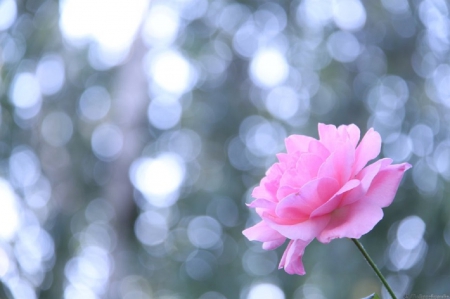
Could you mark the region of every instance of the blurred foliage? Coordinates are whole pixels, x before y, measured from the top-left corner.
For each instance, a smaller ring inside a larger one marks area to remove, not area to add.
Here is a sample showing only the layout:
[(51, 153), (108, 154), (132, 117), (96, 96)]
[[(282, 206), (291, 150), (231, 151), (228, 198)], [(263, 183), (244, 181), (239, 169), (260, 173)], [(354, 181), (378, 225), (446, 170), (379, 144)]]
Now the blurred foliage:
[(407, 294), (450, 294), (450, 205), (448, 197), (450, 174), (450, 64), (450, 5), (444, 0), (300, 0), (288, 1), (126, 0), (0, 0), (0, 88), (1, 110), (0, 141), (0, 199), (0, 277), (8, 298), (223, 298), (360, 298), (375, 292), (388, 299), (388, 295), (350, 240), (336, 240), (326, 245), (314, 242), (307, 248), (304, 258), (306, 276), (291, 276), (276, 268), (284, 248), (265, 252), (257, 242), (248, 242), (240, 232), (258, 220), (246, 207), (251, 191), (284, 148), (283, 139), (293, 133), (317, 137), (317, 123), (356, 124), (364, 131), (373, 126), (383, 136), (382, 156), (412, 164), (392, 205), (385, 209), (385, 218), (361, 240), (400, 298)]

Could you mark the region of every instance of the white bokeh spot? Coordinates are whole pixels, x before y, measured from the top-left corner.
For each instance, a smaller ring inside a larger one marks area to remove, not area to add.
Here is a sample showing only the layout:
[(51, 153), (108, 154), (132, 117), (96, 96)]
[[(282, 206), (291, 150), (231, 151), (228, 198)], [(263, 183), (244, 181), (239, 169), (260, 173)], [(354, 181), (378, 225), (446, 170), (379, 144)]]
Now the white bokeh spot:
[(0, 210), (0, 240), (10, 241), (16, 233), (18, 229), (20, 224), (19, 213), (16, 200), (16, 195), (11, 187), (7, 181), (0, 179), (0, 196), (2, 203), (2, 207)]
[(252, 60), (250, 64), (250, 76), (253, 82), (260, 87), (265, 88), (270, 88), (278, 85), (282, 83), (287, 79), (289, 72), (289, 66), (286, 60), (282, 54), (278, 50), (274, 49), (262, 49), (256, 53)]
[(348, 30), (353, 31), (361, 29), (364, 25), (366, 21), (366, 12), (362, 3), (358, 0), (337, 0), (333, 2), (333, 17), (334, 21), (339, 28), (343, 30)]
[(172, 50), (168, 50), (151, 57), (148, 72), (148, 74), (161, 89), (174, 94), (182, 94), (191, 89), (195, 81), (195, 73), (189, 62), (179, 53)]
[(183, 160), (176, 154), (169, 152), (159, 154), (156, 158), (143, 157), (136, 160), (130, 167), (130, 179), (134, 186), (155, 206), (170, 206), (176, 199), (170, 196), (177, 192), (183, 182), (185, 174), (185, 166)]

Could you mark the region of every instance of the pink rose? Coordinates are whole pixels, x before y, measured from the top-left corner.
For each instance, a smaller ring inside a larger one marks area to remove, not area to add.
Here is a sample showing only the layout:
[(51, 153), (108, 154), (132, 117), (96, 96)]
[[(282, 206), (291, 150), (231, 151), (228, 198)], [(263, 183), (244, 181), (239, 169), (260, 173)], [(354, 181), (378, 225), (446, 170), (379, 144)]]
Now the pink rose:
[(385, 158), (366, 166), (368, 162), (378, 156), (381, 146), (381, 136), (371, 128), (359, 143), (361, 130), (355, 125), (343, 125), (337, 128), (333, 125), (318, 124), (320, 140), (301, 135), (292, 135), (285, 139), (287, 153), (281, 153), (277, 155), (279, 162), (271, 166), (259, 185), (253, 191), (252, 195), (255, 199), (248, 207), (255, 208), (262, 221), (242, 232), (250, 240), (263, 241), (263, 248), (267, 250), (275, 249), (283, 244), (287, 237), (290, 241), (278, 266), (290, 274), (305, 274), (302, 259), (305, 248), (314, 238), (323, 243), (327, 243), (336, 238), (359, 238), (370, 231), (383, 217), (382, 208), (390, 205), (393, 200), (404, 173), (411, 165), (407, 163), (393, 164), (391, 159)]

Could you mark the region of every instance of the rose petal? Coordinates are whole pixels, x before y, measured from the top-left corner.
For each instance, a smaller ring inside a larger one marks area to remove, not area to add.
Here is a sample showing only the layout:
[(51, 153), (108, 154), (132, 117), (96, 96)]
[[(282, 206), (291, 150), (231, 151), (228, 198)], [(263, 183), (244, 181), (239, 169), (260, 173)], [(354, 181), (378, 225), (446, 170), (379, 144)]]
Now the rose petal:
[(299, 191), (299, 187), (293, 187), (286, 185), (287, 186), (282, 186), (278, 189), (277, 196), (277, 201), (280, 201), (286, 197)]
[(261, 216), (268, 224), (271, 227), (287, 238), (292, 239), (310, 240), (317, 236), (326, 226), (330, 220), (330, 216), (328, 215), (312, 218), (302, 222), (297, 222), (287, 218), (280, 218), (264, 211)]
[(355, 149), (360, 139), (360, 132), (359, 128), (355, 125), (353, 124), (349, 124), (351, 125), (342, 125), (338, 127), (338, 132), (342, 139), (350, 140), (349, 141)]
[(303, 153), (299, 158), (296, 164), (296, 167), (297, 171), (304, 171), (302, 172), (308, 175), (308, 180), (310, 180), (316, 177), (320, 167), (323, 163), (325, 159), (324, 159), (318, 155), (310, 153)]
[(281, 246), (285, 242), (286, 238), (282, 238), (284, 239), (280, 239), (273, 241), (263, 242), (262, 247), (265, 250), (273, 250)]
[(287, 196), (278, 203), (275, 210), (276, 215), (281, 218), (288, 218), (293, 220), (304, 221), (309, 218), (309, 210), (314, 209), (313, 205), (313, 201), (303, 200), (303, 197), (296, 193), (294, 193)]
[(287, 196), (298, 191), (301, 187), (311, 179), (309, 173), (305, 172), (302, 170), (292, 169), (288, 169), (283, 175), (280, 180), (280, 186), (276, 194), (277, 200), (281, 200)]
[(254, 188), (252, 192), (252, 197), (257, 198), (261, 198), (276, 202), (277, 200), (276, 194), (279, 186), (279, 181), (283, 172), (279, 163), (276, 163), (270, 167), (266, 173), (266, 176), (261, 180), (260, 185)]
[(279, 162), (280, 168), (283, 172), (287, 169), (292, 167), (296, 162), (298, 158), (298, 156), (297, 154), (293, 155), (293, 154), (280, 153), (276, 155)]
[(359, 181), (359, 184), (341, 196), (339, 207), (342, 207), (353, 203), (365, 197), (366, 191), (362, 186), (361, 181)]
[(412, 167), (407, 163), (403, 163), (401, 164), (389, 165), (378, 173), (373, 180), (367, 193), (365, 199), (364, 197), (365, 202), (370, 203), (376, 205), (380, 207), (385, 207), (389, 206), (392, 202), (394, 198), (405, 171)]
[(339, 183), (341, 187), (350, 179), (352, 171), (352, 167), (354, 162), (355, 156), (355, 151), (350, 142), (346, 142), (337, 148), (327, 159), (321, 166), (318, 173), (318, 177), (330, 177), (335, 178)]
[(330, 155), (330, 151), (327, 149), (325, 145), (324, 145), (319, 141), (314, 139), (314, 140), (309, 143), (308, 153), (313, 153), (319, 156), (324, 160)]
[(312, 211), (313, 211), (329, 200), (339, 189), (339, 185), (337, 181), (331, 178), (320, 178), (309, 182), (302, 187), (296, 194), (291, 194), (279, 202), (276, 208), (276, 213), (279, 217), (284, 218), (304, 220), (308, 218)]
[(377, 157), (380, 152), (381, 148), (381, 137), (379, 133), (375, 131), (371, 127), (367, 132), (356, 149), (355, 158), (355, 162), (353, 168), (353, 174), (357, 174), (369, 161)]
[(281, 187), (286, 186), (290, 186), (294, 188), (298, 188), (298, 189), (305, 183), (310, 180), (309, 174), (300, 169), (301, 170), (298, 170), (294, 168), (288, 170), (286, 170), (280, 179), (280, 183), (279, 184)]
[(291, 240), (288, 245), (284, 252), (279, 265), (279, 269), (284, 268), (287, 273), (292, 274), (304, 275), (305, 273), (304, 267), (302, 262), (302, 258), (306, 247), (312, 240), (307, 241), (297, 240)]
[(338, 134), (337, 129), (334, 125), (324, 125), (326, 124), (319, 123), (318, 128), (319, 135), (320, 139), (319, 139), (322, 144), (331, 152), (332, 152), (337, 148), (337, 144), (341, 141)]
[(265, 199), (260, 198), (253, 201), (249, 204), (247, 204), (248, 207), (253, 208), (259, 208), (270, 209), (274, 210), (276, 207), (276, 203), (273, 202)]
[(282, 240), (283, 243), (285, 239), (285, 237), (281, 235), (281, 234), (274, 230), (263, 221), (262, 221), (251, 227), (244, 230), (243, 233), (245, 237), (251, 241), (269, 242), (274, 241), (278, 241)]
[(392, 159), (386, 158), (374, 162), (374, 163), (369, 165), (360, 171), (356, 177), (358, 179), (362, 182), (360, 183), (366, 192), (368, 190), (373, 179), (377, 174), (380, 170), (385, 168), (392, 163)]
[(341, 207), (347, 205), (351, 204), (355, 202), (364, 198), (374, 178), (378, 173), (382, 169), (389, 165), (393, 161), (390, 159), (382, 159), (366, 167), (356, 176), (360, 180), (360, 184), (356, 187), (345, 194), (342, 199), (340, 205)]
[(359, 238), (368, 232), (382, 219), (383, 215), (382, 209), (378, 206), (360, 200), (350, 205), (341, 208), (334, 211), (328, 224), (318, 236), (317, 239), (323, 243), (329, 243), (332, 239), (339, 238)]
[(312, 217), (321, 216), (332, 212), (341, 205), (341, 202), (343, 198), (344, 198), (346, 193), (350, 192), (356, 188), (360, 185), (360, 181), (358, 180), (351, 180), (348, 182), (341, 188), (326, 202), (313, 211), (310, 215)]
[(288, 154), (293, 154), (297, 152), (307, 152), (308, 150), (309, 143), (315, 139), (311, 137), (302, 135), (291, 135), (285, 139), (285, 143)]
[(265, 178), (263, 178), (261, 182), (260, 186), (255, 187), (252, 192), (252, 197), (254, 198), (261, 199), (265, 199), (270, 201), (277, 202), (276, 195), (277, 186), (272, 186), (270, 185), (275, 183), (274, 182), (270, 182)]

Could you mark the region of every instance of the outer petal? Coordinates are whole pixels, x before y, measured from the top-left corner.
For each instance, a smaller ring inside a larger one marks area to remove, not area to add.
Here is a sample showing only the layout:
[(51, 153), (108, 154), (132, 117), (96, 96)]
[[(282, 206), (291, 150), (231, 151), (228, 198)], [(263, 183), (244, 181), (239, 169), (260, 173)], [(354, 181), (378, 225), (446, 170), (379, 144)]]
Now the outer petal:
[(302, 261), (303, 254), (306, 247), (312, 240), (307, 241), (297, 240), (291, 240), (286, 249), (283, 255), (279, 265), (279, 269), (284, 268), (287, 273), (292, 274), (304, 275), (305, 273), (304, 267)]
[(338, 127), (338, 132), (342, 139), (346, 139), (350, 140), (351, 144), (355, 149), (360, 139), (360, 132), (359, 128), (355, 125), (353, 124), (349, 124), (351, 125), (342, 125)]
[(334, 125), (327, 125), (320, 123), (318, 125), (318, 129), (320, 140), (321, 143), (331, 152), (332, 152), (336, 149), (337, 145), (340, 140), (339, 135), (337, 129)]
[(248, 204), (247, 206), (251, 208), (261, 208), (266, 209), (275, 210), (276, 206), (276, 203), (273, 202), (265, 199), (257, 199)]
[(385, 169), (381, 170), (375, 177), (372, 182), (364, 200), (365, 202), (376, 205), (380, 207), (385, 207), (389, 206), (392, 202), (394, 198), (402, 178), (405, 171), (412, 167), (407, 163), (401, 163), (403, 164), (388, 165)]
[(380, 170), (391, 164), (392, 160), (386, 158), (377, 161), (374, 163), (366, 167), (358, 173), (357, 177), (360, 181), (360, 184), (355, 188), (351, 190), (343, 196), (340, 206), (348, 205), (353, 203), (364, 198), (373, 180)]
[(271, 227), (287, 238), (291, 239), (310, 240), (317, 236), (326, 226), (330, 220), (330, 216), (328, 215), (312, 218), (302, 222), (298, 222), (287, 219), (281, 219), (269, 213), (262, 213), (262, 217), (268, 224)]
[(393, 159), (385, 158), (377, 161), (361, 170), (356, 177), (357, 177), (357, 179), (361, 180), (361, 184), (366, 192), (369, 188), (373, 180), (380, 170), (385, 168), (391, 164)]
[(296, 163), (297, 160), (299, 155), (297, 154), (278, 153), (277, 155), (276, 155), (280, 163), (280, 168), (283, 172), (284, 171), (289, 168)]
[(300, 135), (292, 135), (288, 137), (285, 140), (286, 147), (288, 154), (292, 154), (298, 152), (306, 152), (308, 151), (309, 143), (314, 140), (315, 141), (317, 140), (313, 138), (308, 136)]
[(383, 215), (382, 209), (378, 206), (360, 200), (350, 205), (345, 206), (335, 211), (330, 221), (326, 227), (317, 237), (318, 240), (323, 243), (329, 243), (332, 239), (339, 238), (359, 238), (368, 232), (382, 219)]
[(248, 228), (243, 231), (244, 236), (248, 238), (251, 241), (258, 241), (267, 243), (268, 241), (272, 246), (278, 244), (278, 246), (269, 248), (273, 249), (279, 246), (284, 243), (285, 237), (280, 234), (267, 225), (263, 220), (252, 227)]
[(252, 197), (259, 199), (261, 198), (275, 202), (277, 201), (276, 195), (279, 185), (279, 181), (283, 173), (281, 167), (279, 163), (276, 163), (270, 167), (266, 173), (266, 175), (261, 181), (260, 185), (254, 188), (252, 192)]
[(357, 174), (369, 161), (377, 157), (380, 152), (381, 148), (381, 137), (379, 133), (375, 131), (371, 127), (367, 132), (356, 149), (355, 158), (355, 163), (353, 169), (353, 174)]
[(285, 242), (286, 238), (282, 237), (284, 238), (277, 239), (273, 241), (271, 241), (263, 242), (262, 248), (265, 250), (272, 250), (277, 248), (283, 244)]

